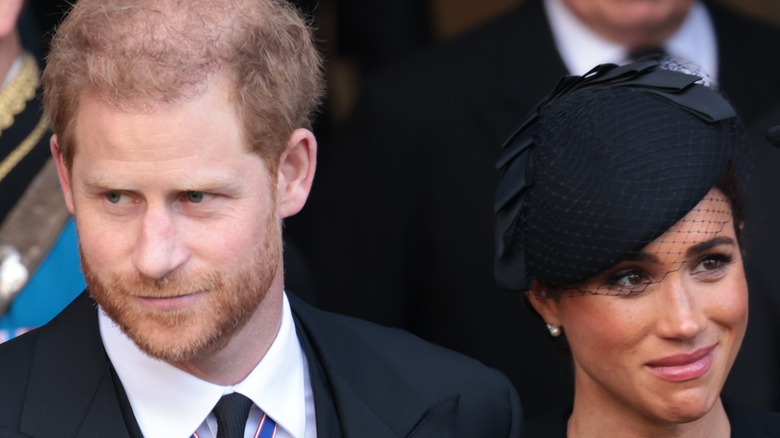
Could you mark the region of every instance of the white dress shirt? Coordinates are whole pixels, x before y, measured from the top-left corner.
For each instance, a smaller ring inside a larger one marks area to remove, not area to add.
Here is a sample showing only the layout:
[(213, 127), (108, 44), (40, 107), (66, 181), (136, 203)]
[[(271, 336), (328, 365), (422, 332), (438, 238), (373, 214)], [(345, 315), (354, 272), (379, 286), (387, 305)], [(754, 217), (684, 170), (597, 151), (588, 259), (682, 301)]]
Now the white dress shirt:
[[(622, 64), (628, 62), (628, 49), (604, 38), (593, 31), (563, 4), (562, 0), (544, 0), (545, 8), (551, 27), (557, 49), (565, 64), (571, 74), (583, 75), (599, 64), (608, 63)], [(668, 54), (693, 62), (713, 78), (717, 79), (718, 56), (715, 30), (708, 12), (702, 2), (695, 2), (681, 26), (667, 41), (664, 48)]]
[(202, 380), (163, 361), (152, 358), (141, 351), (100, 308), (99, 323), (102, 340), (108, 355), (121, 381), (141, 431), (146, 438), (190, 438), (196, 431), (201, 438), (216, 437), (216, 419), (211, 411), (223, 394), (238, 392), (253, 400), (245, 436), (252, 437), (262, 417), (261, 409), (278, 424), (276, 438), (316, 438), (316, 426), (313, 397), (306, 359), (297, 337), (288, 300), (284, 294), (280, 328), (271, 346), (261, 361), (245, 380), (233, 386), (221, 386)]

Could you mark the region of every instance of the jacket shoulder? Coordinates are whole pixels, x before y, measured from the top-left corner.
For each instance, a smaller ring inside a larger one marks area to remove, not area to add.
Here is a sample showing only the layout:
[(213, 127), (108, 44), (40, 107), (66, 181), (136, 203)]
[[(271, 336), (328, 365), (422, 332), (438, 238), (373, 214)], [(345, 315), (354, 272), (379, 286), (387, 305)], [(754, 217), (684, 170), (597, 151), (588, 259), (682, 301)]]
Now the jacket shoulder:
[[(16, 425), (21, 414), (34, 353), (39, 331), (37, 329), (10, 340), (0, 345), (0, 395), (0, 425), (12, 427)], [(2, 430), (0, 430), (0, 437), (4, 437)]]
[[(422, 366), (426, 365), (423, 371), (438, 363), (446, 363), (452, 371), (443, 373), (445, 378), (448, 374), (458, 375), (459, 371), (471, 371), (479, 375), (494, 377), (497, 373), (478, 361), (464, 355), (424, 340), (404, 330), (385, 326), (360, 319), (320, 310), (299, 301), (293, 308), (293, 312), (300, 317), (306, 328), (314, 327), (318, 328), (317, 342), (321, 345), (329, 345), (332, 339), (342, 339), (341, 348), (350, 348), (342, 344), (346, 340), (369, 347), (365, 354), (375, 355), (394, 365), (418, 374), (421, 370)], [(434, 370), (435, 375), (442, 377), (442, 370)]]
[(296, 319), (296, 329), (302, 330), (313, 346), (318, 360), (331, 378), (349, 386), (369, 405), (386, 406), (414, 399), (422, 405), (431, 407), (442, 406), (449, 400), (451, 416), (471, 425), (490, 424), (492, 436), (519, 436), (522, 425), (522, 416), (519, 398), (513, 386), (502, 373), (464, 355), (430, 343), (404, 331), (345, 316), (324, 312), (291, 298), (291, 306)]

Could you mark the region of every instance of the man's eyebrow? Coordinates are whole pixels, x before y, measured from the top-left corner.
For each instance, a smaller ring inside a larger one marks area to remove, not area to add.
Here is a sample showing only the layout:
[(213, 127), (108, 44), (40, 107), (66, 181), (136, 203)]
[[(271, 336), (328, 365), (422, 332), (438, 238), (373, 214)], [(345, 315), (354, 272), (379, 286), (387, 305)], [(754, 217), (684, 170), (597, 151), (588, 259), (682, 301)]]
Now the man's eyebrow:
[(120, 182), (111, 178), (100, 175), (96, 175), (92, 176), (88, 176), (84, 178), (82, 185), (87, 188), (94, 189), (109, 189), (118, 187), (122, 186)]
[[(230, 190), (235, 187), (237, 183), (234, 178), (228, 177), (210, 175), (202, 178), (186, 178), (177, 184), (176, 190), (183, 191), (200, 191), (204, 192), (226, 190)], [(123, 189), (132, 190), (136, 184), (127, 182), (110, 176), (98, 175), (85, 177), (82, 185), (89, 189), (107, 189), (105, 190), (116, 189), (121, 190)]]
[(715, 247), (722, 245), (735, 245), (736, 243), (734, 239), (730, 237), (726, 236), (719, 236), (711, 239), (694, 245), (690, 247), (686, 250), (686, 254), (688, 257), (705, 252)]
[(179, 184), (178, 189), (182, 191), (197, 191), (206, 192), (228, 190), (236, 185), (235, 181), (226, 177), (210, 177), (199, 180), (186, 180)]

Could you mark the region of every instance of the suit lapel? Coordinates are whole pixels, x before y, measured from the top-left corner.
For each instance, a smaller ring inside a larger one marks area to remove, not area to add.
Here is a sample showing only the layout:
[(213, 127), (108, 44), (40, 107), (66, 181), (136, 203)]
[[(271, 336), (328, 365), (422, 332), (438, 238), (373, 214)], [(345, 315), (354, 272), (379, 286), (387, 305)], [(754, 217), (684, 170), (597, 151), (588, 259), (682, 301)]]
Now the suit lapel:
[(317, 434), (323, 437), (334, 438), (342, 436), (339, 415), (331, 394), (332, 392), (328, 377), (317, 356), (318, 354), (315, 349), (305, 331), (301, 325), (298, 317), (294, 316), (296, 328), (296, 333), (307, 360), (308, 371), (314, 397), (316, 418)]
[(37, 342), (31, 369), (28, 389), (21, 420), (21, 431), (34, 437), (108, 437), (129, 437), (117, 398), (117, 393), (111, 377), (111, 369), (100, 338), (95, 305), (85, 291), (64, 311), (48, 325), (41, 329)]
[(453, 428), (446, 423), (454, 421), (458, 403), (457, 396), (434, 403), (426, 402), (421, 396), (393, 366), (356, 332), (354, 328), (305, 304), (291, 295), (290, 301), (296, 324), (296, 329), (309, 364), (317, 415), (318, 435), (325, 437), (341, 436), (354, 437), (370, 436), (377, 438), (432, 436), (425, 431), (445, 431)]

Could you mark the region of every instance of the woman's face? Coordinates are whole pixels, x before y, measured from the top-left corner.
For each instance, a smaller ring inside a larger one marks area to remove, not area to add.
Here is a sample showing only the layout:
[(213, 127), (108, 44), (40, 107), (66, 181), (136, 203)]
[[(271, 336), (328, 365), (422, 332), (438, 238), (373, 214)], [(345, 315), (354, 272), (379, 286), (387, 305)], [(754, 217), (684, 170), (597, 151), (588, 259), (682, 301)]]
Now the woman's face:
[(747, 321), (747, 288), (740, 251), (726, 198), (718, 190), (712, 190), (698, 206), (663, 235), (644, 248), (641, 253), (581, 285), (583, 289), (595, 292), (612, 291), (607, 295), (581, 294), (552, 299), (531, 299), (547, 322), (562, 327), (570, 345), (574, 362), (577, 400), (611, 415), (624, 410), (655, 422), (686, 422), (700, 418), (710, 410), (716, 401), (742, 341)]

